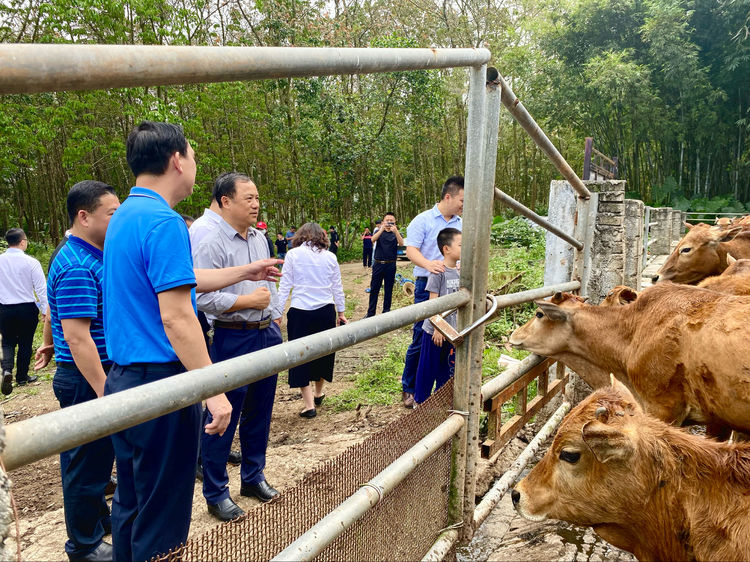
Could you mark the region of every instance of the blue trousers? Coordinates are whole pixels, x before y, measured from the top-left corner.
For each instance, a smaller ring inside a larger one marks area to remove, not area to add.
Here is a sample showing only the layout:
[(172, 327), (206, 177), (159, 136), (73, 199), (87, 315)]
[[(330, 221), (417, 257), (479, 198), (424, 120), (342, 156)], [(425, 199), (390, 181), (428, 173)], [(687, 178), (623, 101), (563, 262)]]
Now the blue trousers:
[[(112, 435), (117, 465), (118, 483), (113, 501), (112, 514), (112, 534), (114, 550), (114, 560), (118, 562), (143, 561), (164, 553), (186, 541), (190, 526), (201, 417), (201, 404), (195, 404)], [(179, 362), (163, 364), (136, 364), (128, 366), (112, 365), (105, 386), (105, 395), (111, 394), (175, 375), (186, 370)]]
[[(404, 392), (411, 393), (415, 393), (415, 381), (416, 373), (419, 361), (423, 330), (422, 329), (423, 319), (414, 324), (412, 341), (407, 350), (405, 358), (405, 364), (402, 376), (402, 388)], [(427, 281), (427, 277), (416, 277), (414, 293), (414, 302), (417, 303), (423, 302), (429, 299), (429, 294), (425, 289)]]
[(436, 391), (442, 387), (454, 374), (455, 366), (455, 352), (454, 347), (449, 341), (444, 341), (442, 346), (437, 346), (432, 340), (432, 335), (423, 331), (421, 350), (416, 377), (414, 399), (416, 403), (420, 404), (430, 397), (434, 386)]
[[(207, 503), (214, 504), (229, 497), (229, 481), (226, 465), (231, 446), (238, 423), (242, 458), (241, 469), (241, 481), (246, 484), (257, 484), (265, 479), (263, 472), (264, 468), (277, 380), (277, 374), (225, 393), (232, 405), (231, 420), (223, 436), (201, 433), (201, 450), (203, 470), (203, 493)], [(282, 343), (281, 331), (274, 322), (268, 328), (260, 330), (237, 330), (215, 327), (211, 353), (212, 361), (217, 362), (246, 354)], [(206, 410), (204, 422), (210, 423), (212, 416)]]
[(384, 296), (382, 312), (386, 313), (390, 311), (392, 300), (392, 293), (395, 279), (396, 269), (396, 263), (383, 264), (375, 262), (372, 268), (372, 273), (368, 309), (366, 317), (375, 316), (381, 284), (384, 286)]
[[(114, 459), (112, 440), (108, 436), (60, 453), (60, 462), (65, 520), (68, 538), (65, 544), (65, 552), (73, 557), (81, 557), (87, 555), (99, 545), (110, 526), (110, 513), (105, 498), (104, 490), (110, 480)], [(53, 381), (53, 390), (61, 408), (85, 402), (97, 398), (96, 394), (79, 370), (73, 366), (58, 364)]]

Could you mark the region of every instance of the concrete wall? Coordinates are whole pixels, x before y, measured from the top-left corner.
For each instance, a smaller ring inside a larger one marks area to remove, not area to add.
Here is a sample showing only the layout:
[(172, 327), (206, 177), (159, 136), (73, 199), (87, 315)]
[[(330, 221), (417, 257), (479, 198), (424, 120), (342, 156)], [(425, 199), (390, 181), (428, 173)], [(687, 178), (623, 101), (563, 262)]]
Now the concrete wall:
[(684, 226), (683, 215), (683, 211), (677, 210), (672, 210), (671, 215), (672, 224), (671, 231), (671, 236), (672, 248), (674, 248), (684, 235), (686, 229)]
[(625, 260), (623, 278), (623, 284), (640, 291), (641, 287), (642, 264), (644, 225), (644, 216), (645, 206), (643, 202), (639, 200), (625, 199), (625, 206), (624, 228), (625, 256)]

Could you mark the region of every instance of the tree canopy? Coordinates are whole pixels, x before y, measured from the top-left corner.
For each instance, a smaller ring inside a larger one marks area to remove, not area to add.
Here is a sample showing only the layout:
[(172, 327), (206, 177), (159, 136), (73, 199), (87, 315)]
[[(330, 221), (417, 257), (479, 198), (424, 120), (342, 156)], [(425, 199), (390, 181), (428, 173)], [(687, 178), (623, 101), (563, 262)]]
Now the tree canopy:
[[(750, 198), (750, 149), (747, 145), (750, 67), (750, 0), (236, 0), (3, 0), (0, 4), (0, 42), (204, 45), (380, 47), (489, 47), (495, 65), (575, 170), (582, 170), (584, 136), (594, 136), (597, 149), (620, 160), (620, 172), (633, 194), (651, 203), (685, 207), (698, 198), (740, 210)], [(467, 78), (466, 69), (417, 72), (0, 96), (0, 228), (22, 225), (33, 237), (57, 240), (66, 228), (64, 200), (70, 185), (87, 177), (109, 182), (124, 196), (133, 180), (124, 159), (126, 133), (143, 118), (181, 122), (198, 156), (196, 192), (180, 206), (179, 211), (196, 215), (208, 204), (213, 178), (223, 171), (237, 170), (253, 176), (262, 194), (262, 218), (277, 230), (309, 220), (335, 224), (350, 241), (355, 231), (386, 210), (395, 212), (401, 224), (436, 201), (443, 179), (464, 169)], [(502, 114), (497, 166), (497, 186), (539, 211), (545, 210), (549, 181), (559, 175), (507, 113)]]

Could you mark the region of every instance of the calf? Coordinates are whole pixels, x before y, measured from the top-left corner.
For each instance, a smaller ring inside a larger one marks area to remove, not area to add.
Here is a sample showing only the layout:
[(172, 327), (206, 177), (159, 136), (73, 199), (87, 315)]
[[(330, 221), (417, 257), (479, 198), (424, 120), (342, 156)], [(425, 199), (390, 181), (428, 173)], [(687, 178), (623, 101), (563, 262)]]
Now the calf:
[(667, 281), (684, 284), (695, 284), (707, 277), (720, 274), (728, 267), (727, 254), (731, 254), (734, 258), (750, 258), (750, 226), (737, 225), (726, 228), (714, 227), (701, 223), (694, 226), (686, 224), (690, 230), (681, 240), (654, 277), (652, 282)]
[(735, 295), (750, 295), (750, 259), (730, 260), (730, 264), (726, 270), (717, 276), (706, 278), (698, 284), (698, 287)]
[(645, 289), (634, 302), (626, 306), (602, 307), (587, 305), (571, 295), (559, 294), (551, 301), (536, 301), (540, 308), (533, 319), (512, 333), (508, 341), (513, 346), (556, 359), (568, 365), (595, 389), (607, 384), (602, 373), (615, 373), (633, 393), (648, 412), (666, 422), (678, 425), (706, 424), (709, 434), (727, 437), (731, 428), (747, 433), (750, 429), (750, 298), (726, 295), (698, 288), (665, 283)]
[(669, 426), (645, 413), (626, 387), (613, 380), (613, 386), (595, 392), (574, 408), (564, 420), (550, 448), (542, 459), (511, 493), (513, 502), (520, 515), (534, 521), (552, 518), (592, 528), (601, 537), (615, 546), (631, 552), (640, 560), (682, 561), (687, 560), (750, 560), (750, 444), (719, 443)]

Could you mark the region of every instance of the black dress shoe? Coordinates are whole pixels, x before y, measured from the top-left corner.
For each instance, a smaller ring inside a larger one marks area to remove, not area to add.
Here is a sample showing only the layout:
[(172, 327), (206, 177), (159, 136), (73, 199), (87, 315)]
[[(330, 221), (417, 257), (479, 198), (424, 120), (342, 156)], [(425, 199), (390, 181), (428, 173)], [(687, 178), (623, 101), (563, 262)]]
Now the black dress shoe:
[(253, 497), (263, 502), (267, 502), (279, 496), (279, 492), (269, 485), (267, 481), (264, 480), (256, 484), (250, 484), (242, 483), (240, 492), (242, 496), (249, 497)]
[(240, 451), (231, 450), (228, 456), (227, 462), (230, 464), (235, 465), (240, 465), (242, 461), (242, 455)]
[(299, 413), (299, 416), (305, 418), (312, 418), (316, 417), (317, 413), (315, 408), (313, 408)]
[(231, 498), (225, 498), (225, 499), (216, 504), (207, 504), (208, 512), (215, 517), (222, 521), (231, 521), (246, 514)]
[(105, 496), (109, 496), (113, 495), (116, 489), (117, 485), (117, 477), (113, 475), (111, 475), (109, 481), (105, 487), (105, 488), (104, 492)]
[(316, 406), (320, 406), (322, 403), (326, 395), (324, 394), (318, 397), (314, 397), (314, 403)]
[(19, 386), (24, 386), (33, 382), (37, 381), (38, 377), (38, 376), (34, 375), (33, 376), (29, 376), (21, 380), (17, 380), (18, 387)]
[(2, 378), (2, 383), (0, 389), (4, 395), (8, 395), (12, 393), (13, 383), (13, 377), (11, 371), (3, 371)]
[(112, 545), (106, 542), (102, 541), (93, 551), (83, 556), (68, 555), (70, 562), (111, 562), (113, 559), (113, 549)]
[(203, 481), (204, 477), (202, 464), (198, 463), (196, 470), (196, 479), (200, 481)]

